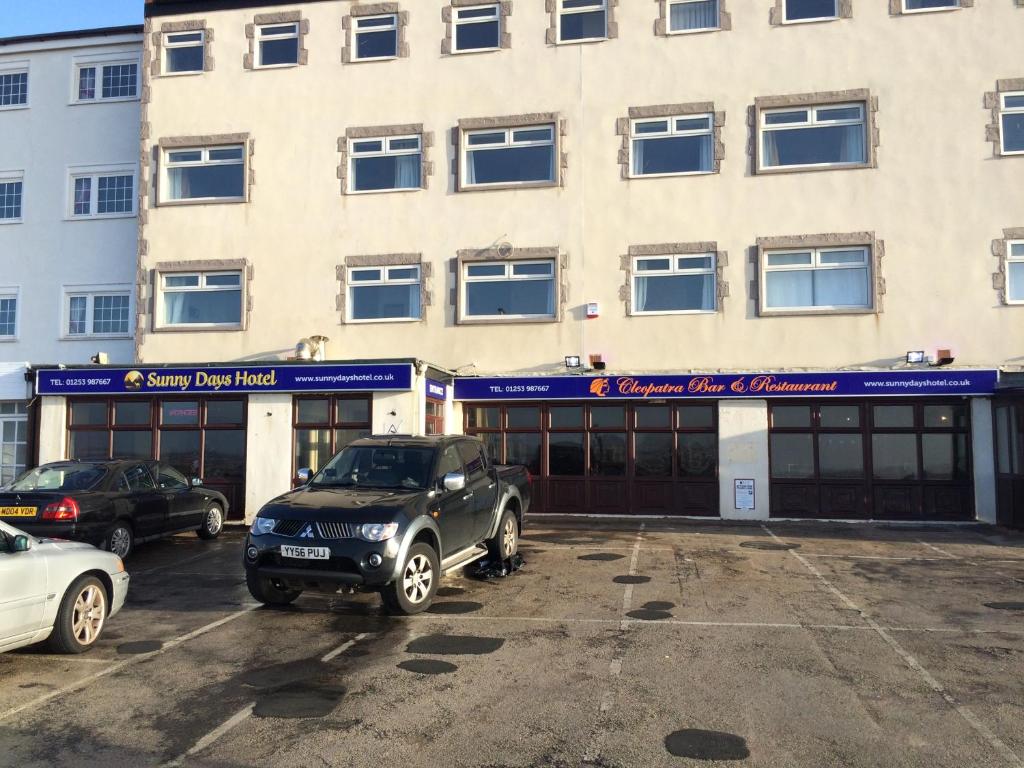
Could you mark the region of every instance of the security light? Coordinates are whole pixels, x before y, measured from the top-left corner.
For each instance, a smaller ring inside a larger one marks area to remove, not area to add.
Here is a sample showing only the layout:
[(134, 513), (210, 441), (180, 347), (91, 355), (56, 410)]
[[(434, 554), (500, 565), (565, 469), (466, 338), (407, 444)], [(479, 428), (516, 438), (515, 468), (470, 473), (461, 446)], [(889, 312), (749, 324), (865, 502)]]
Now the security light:
[(926, 360), (925, 351), (908, 351), (906, 354), (906, 362), (909, 364), (917, 364), (924, 363)]
[(567, 368), (577, 368), (581, 367), (581, 360), (580, 356), (574, 356), (566, 356), (564, 359), (564, 363)]

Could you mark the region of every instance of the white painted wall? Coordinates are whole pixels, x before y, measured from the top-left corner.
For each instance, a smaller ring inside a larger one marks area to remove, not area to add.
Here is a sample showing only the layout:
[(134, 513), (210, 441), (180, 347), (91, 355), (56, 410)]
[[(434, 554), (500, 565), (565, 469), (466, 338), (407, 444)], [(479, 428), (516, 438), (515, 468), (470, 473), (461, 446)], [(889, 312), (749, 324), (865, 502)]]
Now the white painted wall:
[(372, 430), (374, 435), (401, 434), (424, 434), (420, 425), (419, 402), (423, 399), (422, 386), (422, 379), (420, 379), (420, 390), (400, 392), (376, 392), (373, 396)]
[(992, 404), (989, 398), (971, 398), (972, 450), (974, 478), (974, 497), (977, 520), (995, 524), (997, 513), (996, 488), (996, 475), (994, 445)]
[(292, 394), (250, 395), (248, 399), (248, 423), (246, 447), (246, 522), (250, 522), (264, 504), (276, 496), (288, 491), (292, 486), (291, 468), (292, 464)]
[(66, 442), (67, 438), (66, 421), (66, 398), (60, 397), (45, 397), (40, 399), (38, 435), (39, 459), (40, 464), (66, 459)]
[[(768, 406), (766, 400), (725, 400), (719, 402), (719, 440), (720, 510), (722, 519), (749, 520), (767, 520), (769, 516)], [(735, 479), (753, 479), (755, 483), (755, 510), (735, 510), (734, 483)]]

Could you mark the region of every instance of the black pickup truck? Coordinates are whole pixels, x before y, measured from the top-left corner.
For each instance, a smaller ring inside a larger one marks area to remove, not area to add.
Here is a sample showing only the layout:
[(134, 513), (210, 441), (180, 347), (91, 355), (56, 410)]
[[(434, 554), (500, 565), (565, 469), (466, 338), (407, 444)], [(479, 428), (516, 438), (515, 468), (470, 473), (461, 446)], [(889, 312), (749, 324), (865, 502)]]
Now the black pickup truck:
[(499, 467), (492, 464), (481, 440), (462, 436), (374, 437), (357, 440), (338, 453), (314, 476), (299, 470), (305, 484), (268, 502), (259, 512), (246, 539), (244, 558), (248, 588), (255, 599), (266, 604), (288, 604), (306, 590), (334, 593), (343, 588), (379, 591), (386, 607), (396, 613), (415, 614), (431, 606), (441, 576), (485, 557), (505, 561), (517, 553), (519, 536), (531, 499), (531, 477), (524, 466)]

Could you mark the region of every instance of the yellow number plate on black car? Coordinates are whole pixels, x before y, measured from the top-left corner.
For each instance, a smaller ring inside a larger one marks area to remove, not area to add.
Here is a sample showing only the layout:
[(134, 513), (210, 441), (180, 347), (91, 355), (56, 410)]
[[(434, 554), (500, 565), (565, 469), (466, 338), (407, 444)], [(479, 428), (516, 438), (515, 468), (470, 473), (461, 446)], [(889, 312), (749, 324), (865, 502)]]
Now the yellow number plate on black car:
[(0, 517), (36, 517), (38, 507), (14, 507), (6, 506), (4, 507), (0, 507)]

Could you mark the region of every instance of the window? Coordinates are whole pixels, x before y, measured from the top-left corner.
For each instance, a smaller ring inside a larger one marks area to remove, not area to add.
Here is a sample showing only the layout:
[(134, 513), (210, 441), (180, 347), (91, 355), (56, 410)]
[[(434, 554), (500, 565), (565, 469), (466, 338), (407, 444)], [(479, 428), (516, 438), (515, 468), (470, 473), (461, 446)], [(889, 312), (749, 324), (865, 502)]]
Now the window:
[(714, 164), (713, 114), (635, 120), (631, 120), (631, 176), (657, 176), (712, 172)]
[(245, 199), (245, 145), (224, 146), (165, 150), (165, 182), (162, 196), (163, 201), (201, 200), (208, 201), (241, 201)]
[(131, 320), (130, 293), (126, 290), (115, 292), (66, 292), (66, 332), (68, 336), (76, 337), (95, 336), (121, 336), (130, 334)]
[(813, 309), (868, 309), (872, 308), (871, 281), (871, 270), (869, 266), (869, 247), (853, 247), (788, 251), (772, 251), (764, 253), (764, 308), (768, 310)]
[(119, 484), (119, 489), (125, 492), (139, 492), (155, 489), (155, 485), (152, 477), (147, 467), (143, 465), (134, 465), (125, 470), (120, 479)]
[(927, 11), (961, 7), (960, 0), (903, 0), (903, 11), (906, 13), (918, 11)]
[(572, 42), (585, 40), (602, 39), (607, 38), (607, 0), (559, 0), (558, 38), (560, 42)]
[(653, 314), (691, 312), (714, 312), (716, 308), (715, 254), (695, 255), (672, 255), (653, 257), (635, 258), (633, 265), (633, 287), (632, 314)]
[(669, 0), (668, 13), (668, 33), (680, 33), (704, 31), (718, 29), (720, 25), (720, 15), (719, 0)]
[(497, 3), (478, 6), (452, 8), (454, 32), (453, 52), (457, 53), (471, 51), (493, 50), (499, 48), (501, 43), (501, 20), (500, 7)]
[(361, 139), (353, 139), (348, 142), (351, 167), (349, 187), (349, 193), (407, 189), (417, 189), (421, 188), (422, 144), (420, 135)]
[(0, 223), (16, 223), (21, 221), (22, 215), (23, 181), (21, 176), (6, 176), (0, 175)]
[(28, 461), (28, 423), (26, 402), (0, 402), (0, 486), (13, 482), (25, 471)]
[(164, 46), (164, 71), (168, 74), (182, 74), (203, 72), (205, 64), (205, 30), (165, 34), (163, 42)]
[(472, 187), (501, 184), (555, 183), (556, 179), (555, 172), (556, 154), (554, 125), (537, 126), (492, 130), (470, 131), (464, 133), (462, 157), (462, 177), (464, 187)]
[(473, 263), (463, 263), (463, 308), (462, 317), (469, 319), (506, 319), (555, 318), (555, 266), (553, 260), (534, 261)]
[(219, 326), (238, 327), (242, 322), (242, 272), (207, 272), (203, 273), (163, 273), (160, 277), (162, 312), (158, 315), (161, 325), (172, 327), (192, 326), (199, 327), (215, 327)]
[(349, 295), (348, 306), (348, 321), (417, 320), (421, 318), (420, 266), (416, 265), (404, 266), (361, 268), (351, 268), (348, 272)]
[(482, 445), (467, 441), (461, 441), (457, 443), (457, 449), (464, 464), (467, 483), (475, 481), (485, 477), (487, 465), (483, 454)]
[(822, 167), (866, 164), (867, 157), (864, 102), (800, 108), (788, 108), (761, 111), (761, 168), (800, 167)]
[(1000, 129), (1001, 149), (1003, 155), (1024, 154), (1024, 92), (1000, 93), (1001, 105)]
[(1008, 241), (1007, 246), (1006, 287), (1006, 299), (1008, 303), (1019, 304), (1024, 304), (1024, 241)]
[(815, 21), (837, 19), (839, 15), (838, 0), (784, 0), (784, 22), (792, 22)]
[(18, 299), (16, 294), (6, 293), (0, 293), (0, 339), (14, 339), (17, 335), (17, 311)]
[(139, 65), (137, 61), (121, 61), (110, 63), (98, 63), (78, 64), (76, 70), (76, 102), (90, 102), (102, 100), (121, 100), (138, 98), (138, 73)]
[(366, 17), (357, 17), (353, 19), (355, 26), (354, 32), (355, 42), (353, 59), (359, 61), (389, 59), (398, 57), (398, 17), (395, 13), (386, 15)]
[(104, 217), (109, 216), (130, 216), (135, 214), (135, 184), (134, 171), (128, 172), (123, 171), (116, 173), (104, 172), (72, 173), (70, 186), (72, 194), (71, 213), (72, 218)]
[(28, 87), (29, 73), (27, 67), (9, 68), (6, 64), (0, 71), (0, 109), (21, 107), (28, 105)]
[(302, 468), (311, 468), (314, 472), (326, 464), (332, 456), (353, 441), (371, 435), (372, 396), (362, 394), (334, 397), (294, 397), (294, 432), (293, 477)]
[(183, 490), (189, 488), (189, 483), (185, 476), (170, 466), (162, 465), (159, 468), (158, 482), (161, 489), (170, 490)]
[(299, 23), (289, 23), (288, 24), (261, 26), (257, 28), (258, 36), (259, 60), (258, 67), (289, 66), (299, 64)]

